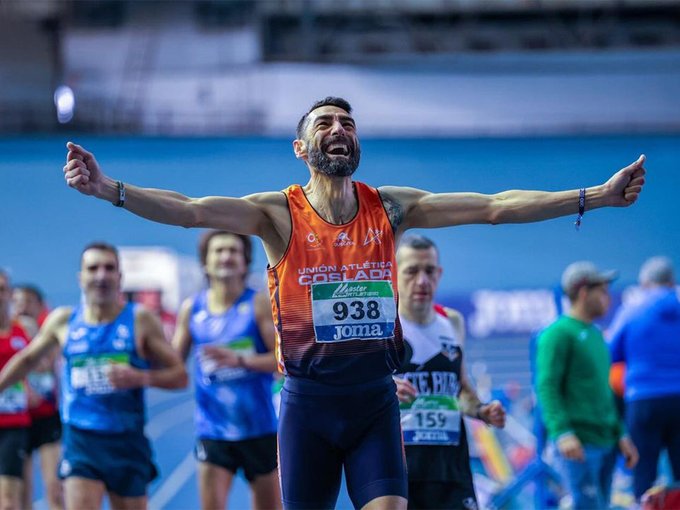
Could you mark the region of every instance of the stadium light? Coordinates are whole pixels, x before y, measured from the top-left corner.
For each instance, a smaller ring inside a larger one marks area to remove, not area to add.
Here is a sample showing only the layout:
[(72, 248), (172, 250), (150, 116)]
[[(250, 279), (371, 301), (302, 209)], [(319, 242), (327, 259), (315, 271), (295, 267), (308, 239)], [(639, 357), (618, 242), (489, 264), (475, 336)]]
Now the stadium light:
[(64, 124), (68, 122), (73, 118), (75, 102), (74, 94), (71, 88), (65, 85), (61, 85), (54, 91), (54, 101), (57, 112), (57, 119), (59, 123)]

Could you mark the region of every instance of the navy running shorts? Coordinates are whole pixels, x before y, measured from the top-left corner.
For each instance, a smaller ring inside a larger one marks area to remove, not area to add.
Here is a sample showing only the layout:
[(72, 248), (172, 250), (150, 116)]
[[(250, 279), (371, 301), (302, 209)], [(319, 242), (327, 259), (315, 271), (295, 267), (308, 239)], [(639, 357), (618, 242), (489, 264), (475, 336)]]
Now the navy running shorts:
[(359, 509), (375, 498), (389, 495), (407, 497), (407, 477), (396, 389), (393, 379), (389, 376), (380, 380), (358, 385), (337, 387), (306, 380), (287, 377), (282, 390), (279, 429), (279, 459), (283, 504), (286, 509), (326, 509), (335, 507), (344, 466), (348, 492), (354, 506)]
[(147, 485), (159, 475), (152, 459), (152, 453), (149, 441), (142, 432), (107, 433), (90, 431), (63, 425), (63, 445), (62, 458), (59, 468), (59, 478), (64, 479), (70, 477), (79, 477), (102, 481), (108, 491), (123, 497), (140, 497), (146, 495)]
[(35, 451), (46, 444), (57, 443), (61, 439), (62, 433), (62, 428), (59, 414), (57, 413), (50, 416), (39, 418), (32, 418), (32, 422), (28, 430), (29, 438), (29, 452)]
[(472, 483), (463, 483), (456, 481), (409, 481), (409, 491), (408, 510), (477, 510), (478, 506), (474, 490)]

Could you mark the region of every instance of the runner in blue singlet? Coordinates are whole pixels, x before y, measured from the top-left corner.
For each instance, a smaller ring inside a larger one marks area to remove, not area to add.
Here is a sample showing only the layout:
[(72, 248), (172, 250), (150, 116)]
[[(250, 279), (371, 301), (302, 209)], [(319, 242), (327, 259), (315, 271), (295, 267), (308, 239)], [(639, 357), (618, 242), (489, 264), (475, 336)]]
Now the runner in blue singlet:
[(49, 315), (41, 329), (26, 349), (12, 359), (0, 373), (0, 391), (25, 377), (55, 346), (60, 346), (64, 357), (61, 385), (61, 416), (63, 424), (63, 455), (59, 470), (60, 477), (65, 479), (65, 505), (68, 510), (101, 508), (104, 492), (108, 495), (112, 508), (146, 508), (146, 485), (157, 476), (149, 443), (144, 434), (145, 419), (144, 387), (151, 386), (170, 389), (187, 386), (187, 375), (180, 358), (165, 340), (161, 325), (152, 313), (140, 307), (122, 304), (120, 298), (121, 276), (117, 249), (109, 244), (96, 243), (86, 246), (81, 257), (80, 285), (85, 299), (79, 307), (59, 307)]
[(224, 509), (235, 473), (242, 471), (250, 486), (253, 509), (273, 509), (281, 507), (277, 467), (276, 440), (277, 419), (272, 402), (272, 372), (277, 369), (274, 354), (274, 330), (268, 298), (247, 287), (245, 281), (251, 256), (251, 243), (249, 237), (221, 231), (207, 231), (199, 242), (199, 254), (208, 282), (208, 288), (182, 304), (174, 339), (174, 346), (185, 360), (194, 346), (194, 380), (197, 406), (195, 416), (197, 441), (196, 450), (201, 506), (205, 510)]

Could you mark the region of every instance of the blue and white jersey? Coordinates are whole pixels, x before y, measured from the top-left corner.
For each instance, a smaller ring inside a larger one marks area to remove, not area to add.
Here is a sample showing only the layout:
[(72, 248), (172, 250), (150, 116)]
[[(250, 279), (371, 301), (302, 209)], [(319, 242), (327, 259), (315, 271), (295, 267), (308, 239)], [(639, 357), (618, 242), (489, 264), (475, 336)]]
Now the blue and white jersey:
[(69, 322), (66, 340), (63, 350), (64, 363), (61, 390), (61, 415), (63, 423), (85, 430), (116, 433), (132, 431), (142, 431), (145, 423), (144, 388), (120, 390), (112, 387), (108, 375), (113, 364), (125, 364), (144, 370), (149, 368), (148, 362), (140, 358), (136, 350), (134, 325), (135, 321), (134, 305), (128, 303), (113, 322), (95, 325), (87, 324), (83, 318), (83, 306), (74, 309)]
[(253, 289), (246, 288), (243, 293), (225, 313), (216, 316), (209, 311), (207, 301), (207, 291), (200, 292), (194, 300), (189, 326), (195, 350), (194, 379), (197, 405), (195, 415), (196, 431), (198, 438), (235, 441), (276, 433), (277, 421), (272, 401), (272, 374), (257, 372), (240, 367), (217, 367), (215, 363), (203, 355), (202, 348), (207, 345), (221, 346), (231, 349), (244, 356), (268, 352), (259, 330), (255, 317), (254, 304), (256, 293)]

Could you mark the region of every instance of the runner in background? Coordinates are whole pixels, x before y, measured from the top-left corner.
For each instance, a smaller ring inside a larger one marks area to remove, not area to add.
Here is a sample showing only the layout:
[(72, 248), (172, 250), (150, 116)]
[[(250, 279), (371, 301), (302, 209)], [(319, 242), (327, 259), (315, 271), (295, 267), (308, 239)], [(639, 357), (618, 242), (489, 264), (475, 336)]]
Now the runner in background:
[[(28, 454), (25, 462), (24, 479), (24, 508), (31, 508), (33, 500), (33, 452), (39, 453), (42, 480), (46, 497), (50, 510), (60, 510), (63, 506), (63, 486), (57, 475), (57, 468), (61, 452), (60, 440), (62, 435), (62, 430), (57, 401), (57, 365), (59, 349), (55, 348), (52, 352), (43, 358), (35, 371), (28, 375), (29, 393), (29, 410), (32, 420), (29, 432)], [(44, 322), (49, 313), (42, 293), (39, 288), (33, 285), (19, 285), (14, 288), (12, 297), (14, 313), (19, 320), (27, 321), (39, 328)], [(35, 336), (37, 329), (31, 331), (31, 337)]]
[(105, 492), (113, 509), (144, 509), (147, 503), (147, 485), (157, 476), (149, 441), (144, 435), (145, 415), (144, 388), (149, 386), (172, 389), (186, 386), (187, 378), (183, 363), (165, 339), (158, 319), (143, 307), (122, 303), (120, 292), (121, 275), (117, 248), (105, 243), (94, 243), (85, 247), (81, 255), (79, 280), (84, 299), (78, 307), (59, 307), (49, 315), (36, 337), (0, 371), (0, 391), (19, 383), (55, 348), (61, 348), (64, 363), (61, 380), (61, 415), (63, 426), (63, 455), (59, 468), (59, 476), (64, 479), (65, 505), (68, 510), (96, 509), (101, 507)]
[(246, 281), (252, 256), (252, 245), (250, 237), (212, 229), (204, 233), (199, 242), (199, 256), (209, 287), (183, 303), (179, 315), (173, 343), (174, 347), (185, 361), (193, 349), (196, 408), (195, 417), (199, 491), (203, 510), (225, 509), (235, 474), (242, 472), (250, 485), (252, 509), (264, 510), (281, 508), (277, 463), (277, 421), (272, 402), (272, 374), (277, 366), (274, 354), (275, 334), (268, 297), (248, 287)]
[(432, 306), (442, 271), (436, 246), (430, 239), (417, 235), (405, 235), (397, 251), (399, 294), (399, 311), (406, 347), (406, 357), (396, 381), (401, 411), (401, 419), (407, 461), (409, 485), (408, 507), (414, 509), (455, 509), (476, 510), (478, 506), (473, 484), (468, 443), (463, 414), (497, 427), (505, 426), (505, 410), (499, 401), (482, 404), (466, 375), (463, 360), (463, 346), (465, 335), (464, 317), (453, 309)]
[[(28, 400), (26, 382), (20, 378), (13, 384), (0, 391), (0, 508), (7, 510), (19, 510), (24, 508), (24, 465), (28, 452), (28, 435), (31, 419), (28, 409)], [(28, 345), (30, 337), (18, 321), (10, 316), (10, 304), (12, 292), (10, 279), (7, 273), (0, 269), (0, 368), (4, 367), (13, 356)]]

